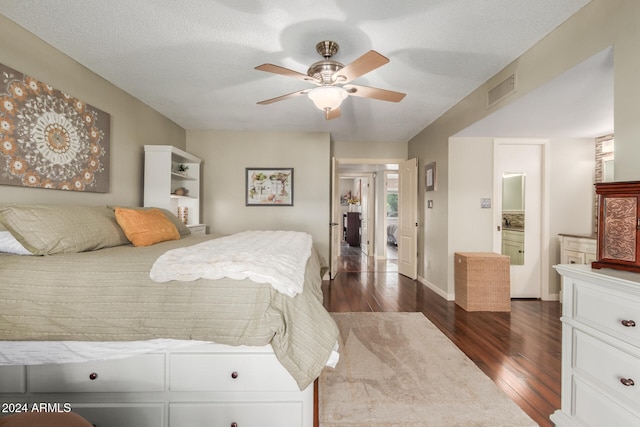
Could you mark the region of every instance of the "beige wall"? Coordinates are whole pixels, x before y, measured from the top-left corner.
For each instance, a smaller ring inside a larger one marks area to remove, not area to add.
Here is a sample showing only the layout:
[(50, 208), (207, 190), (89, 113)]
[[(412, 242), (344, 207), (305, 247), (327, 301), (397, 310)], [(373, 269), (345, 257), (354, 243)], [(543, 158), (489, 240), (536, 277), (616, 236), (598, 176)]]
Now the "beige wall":
[[(554, 296), (558, 294), (560, 287), (559, 275), (550, 267), (560, 262), (559, 245), (557, 237), (558, 233), (590, 234), (592, 229), (593, 207), (593, 189), (595, 166), (595, 140), (579, 138), (555, 138), (547, 141), (546, 146), (548, 162), (545, 168), (548, 172), (549, 187), (544, 208), (549, 212), (548, 241), (542, 241), (543, 251), (547, 255), (546, 270), (542, 272), (543, 279), (548, 282), (549, 293)], [(448, 236), (449, 248), (447, 256), (452, 257), (455, 252), (494, 252), (494, 209), (481, 209), (480, 198), (494, 198), (494, 177), (493, 172), (494, 138), (457, 138), (453, 137), (449, 143), (449, 225)], [(454, 298), (454, 268), (447, 270), (447, 289), (434, 289), (444, 297), (450, 299)]]
[(336, 141), (331, 143), (332, 151), (332, 156), (341, 159), (407, 159), (408, 146), (408, 142), (352, 141)]
[[(207, 224), (210, 233), (230, 233), (254, 229), (285, 229), (309, 232), (322, 255), (328, 261), (329, 249), (330, 151), (329, 133), (275, 132), (195, 131), (187, 131), (187, 150), (203, 159), (203, 221)], [(245, 167), (294, 167), (294, 207), (245, 207)]]
[(111, 115), (110, 167), (110, 191), (106, 193), (72, 192), (28, 188), (12, 186), (0, 186), (0, 202), (44, 203), (117, 204), (138, 205), (142, 203), (143, 169), (143, 144), (167, 144), (184, 148), (186, 143), (184, 129), (60, 52), (6, 18), (0, 14), (0, 62), (20, 72), (31, 76), (84, 101)]
[[(453, 288), (449, 273), (453, 267), (449, 237), (451, 228), (455, 226), (449, 218), (449, 206), (458, 204), (457, 200), (449, 201), (448, 197), (457, 197), (449, 193), (449, 138), (458, 132), (505, 105), (525, 96), (538, 87), (609, 46), (614, 46), (614, 76), (615, 96), (614, 105), (616, 145), (616, 180), (640, 180), (640, 143), (640, 122), (637, 118), (640, 89), (636, 72), (640, 67), (640, 27), (637, 23), (637, 18), (640, 14), (640, 2), (633, 0), (594, 0), (520, 57), (426, 128), (409, 142), (409, 157), (417, 157), (421, 166), (432, 161), (438, 161), (438, 191), (428, 196), (435, 199), (433, 209), (425, 209), (425, 193), (420, 191), (420, 216), (423, 225), (419, 239), (420, 260), (418, 273), (422, 280), (435, 285), (444, 293), (449, 293)], [(518, 91), (491, 108), (486, 107), (486, 92), (513, 72), (518, 72)], [(418, 180), (423, 181), (422, 169)]]

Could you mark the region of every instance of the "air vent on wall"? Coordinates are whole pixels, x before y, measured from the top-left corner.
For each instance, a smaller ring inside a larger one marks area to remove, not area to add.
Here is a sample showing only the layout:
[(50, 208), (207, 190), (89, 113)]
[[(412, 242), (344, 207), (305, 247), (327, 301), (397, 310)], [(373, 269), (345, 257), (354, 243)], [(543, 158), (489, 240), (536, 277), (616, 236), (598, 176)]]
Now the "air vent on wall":
[(516, 78), (515, 73), (507, 77), (507, 78), (490, 90), (488, 92), (488, 105), (489, 107), (516, 91)]

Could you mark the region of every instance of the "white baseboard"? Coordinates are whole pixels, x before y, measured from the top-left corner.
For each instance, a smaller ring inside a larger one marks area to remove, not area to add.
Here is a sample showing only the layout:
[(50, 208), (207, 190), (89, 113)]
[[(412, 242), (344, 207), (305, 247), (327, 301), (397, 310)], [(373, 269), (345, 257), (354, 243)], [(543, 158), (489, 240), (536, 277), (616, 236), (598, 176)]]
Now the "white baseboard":
[(438, 287), (421, 276), (418, 276), (418, 281), (436, 293), (443, 298), (448, 301), (454, 301), (455, 299), (455, 295), (453, 294), (449, 294)]

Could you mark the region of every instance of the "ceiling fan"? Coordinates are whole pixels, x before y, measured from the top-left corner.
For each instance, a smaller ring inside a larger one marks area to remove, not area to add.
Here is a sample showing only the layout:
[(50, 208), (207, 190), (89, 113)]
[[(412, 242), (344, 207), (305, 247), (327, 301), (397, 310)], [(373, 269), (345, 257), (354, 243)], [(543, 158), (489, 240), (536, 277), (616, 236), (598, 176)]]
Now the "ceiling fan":
[(331, 59), (339, 50), (338, 43), (331, 41), (322, 41), (316, 45), (316, 50), (324, 59), (311, 65), (305, 74), (273, 64), (265, 64), (255, 67), (255, 69), (297, 79), (315, 84), (315, 88), (302, 90), (259, 102), (260, 105), (265, 105), (305, 94), (313, 101), (317, 108), (325, 112), (325, 118), (328, 120), (340, 117), (340, 105), (348, 95), (394, 102), (398, 102), (405, 97), (404, 93), (364, 86), (349, 83), (355, 79), (389, 62), (390, 60), (372, 49), (346, 66)]

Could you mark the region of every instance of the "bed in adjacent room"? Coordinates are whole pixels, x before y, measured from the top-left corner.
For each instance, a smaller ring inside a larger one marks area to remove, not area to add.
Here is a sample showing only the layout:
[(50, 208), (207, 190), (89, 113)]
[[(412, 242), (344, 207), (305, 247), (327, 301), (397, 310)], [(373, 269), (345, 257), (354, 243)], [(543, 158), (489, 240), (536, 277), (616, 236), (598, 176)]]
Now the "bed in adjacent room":
[[(325, 366), (337, 363), (337, 327), (322, 305), (320, 257), (311, 246), (307, 255), (293, 244), (308, 245), (308, 236), (294, 232), (248, 232), (230, 236), (192, 235), (167, 211), (78, 206), (0, 205), (0, 251), (0, 264), (0, 402), (69, 402), (73, 409), (91, 422), (106, 426), (127, 424), (141, 426), (196, 425), (213, 422), (259, 421), (261, 425), (308, 425), (312, 424), (313, 383)], [(143, 241), (162, 227), (169, 229), (170, 237), (150, 244)], [(162, 224), (149, 227), (137, 217), (155, 216)], [(248, 266), (262, 266), (256, 271), (245, 270)], [(284, 248), (294, 245), (293, 255)], [(18, 255), (23, 250), (33, 255)]]

